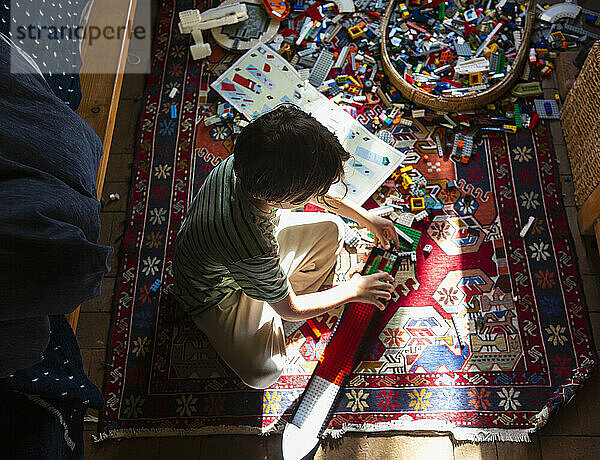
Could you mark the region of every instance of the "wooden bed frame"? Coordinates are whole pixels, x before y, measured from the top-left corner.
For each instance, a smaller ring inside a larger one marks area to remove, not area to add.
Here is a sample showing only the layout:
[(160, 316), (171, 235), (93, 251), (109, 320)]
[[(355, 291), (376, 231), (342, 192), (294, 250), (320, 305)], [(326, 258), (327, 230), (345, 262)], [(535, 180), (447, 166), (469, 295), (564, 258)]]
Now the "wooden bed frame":
[[(126, 32), (121, 39), (109, 40), (103, 40), (101, 46), (97, 45), (90, 47), (83, 45), (82, 54), (83, 65), (81, 74), (82, 100), (77, 112), (92, 128), (102, 141), (104, 151), (97, 172), (96, 182), (98, 199), (101, 198), (119, 100), (129, 46), (130, 37), (137, 0), (94, 0), (88, 21), (88, 25), (101, 24), (122, 25), (126, 26)], [(105, 62), (108, 73), (104, 74), (91, 74), (85, 72), (86, 64), (92, 62), (97, 59), (101, 59)], [(76, 331), (80, 309), (80, 305), (76, 310), (66, 316), (73, 330)]]

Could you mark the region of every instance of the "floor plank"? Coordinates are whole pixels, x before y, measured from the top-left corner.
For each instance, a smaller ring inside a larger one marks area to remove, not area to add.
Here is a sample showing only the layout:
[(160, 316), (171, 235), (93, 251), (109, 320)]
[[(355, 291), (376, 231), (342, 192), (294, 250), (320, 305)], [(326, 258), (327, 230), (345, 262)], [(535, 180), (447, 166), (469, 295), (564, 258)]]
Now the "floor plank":
[(577, 222), (577, 209), (574, 207), (566, 207), (565, 211), (575, 247), (575, 251), (578, 259), (580, 272), (583, 274), (594, 274), (596, 269), (590, 261), (588, 255), (588, 251), (582, 239)]
[[(577, 405), (580, 416), (581, 435), (589, 436), (600, 436), (600, 375), (596, 373), (575, 396), (575, 402)], [(600, 442), (600, 437), (597, 441)]]
[(575, 206), (574, 186), (571, 175), (561, 175), (560, 177), (561, 189), (563, 200), (565, 206)]
[(544, 436), (555, 435), (581, 435), (582, 433), (577, 405), (572, 401), (568, 405), (561, 407), (559, 411), (556, 415), (551, 417), (547, 424), (543, 427), (539, 434)]
[(115, 125), (110, 155), (122, 153), (133, 153), (137, 139), (137, 132), (142, 105), (142, 100), (126, 99), (120, 102)]
[(498, 460), (541, 460), (541, 454), (540, 441), (538, 436), (532, 436), (532, 441), (529, 443), (501, 442), (496, 442)]
[(327, 438), (320, 447), (315, 456), (315, 460), (368, 460), (369, 447), (367, 435), (355, 433), (350, 433), (341, 438), (335, 439), (331, 438)]
[(185, 437), (175, 436), (170, 436), (168, 437), (159, 438), (159, 458), (173, 460), (189, 460), (202, 458), (202, 452), (204, 451), (203, 444), (204, 437), (202, 436)]
[(579, 52), (576, 51), (569, 51), (565, 52), (561, 52), (557, 60), (556, 72), (562, 77), (558, 81), (558, 87), (561, 98), (564, 101), (577, 76), (579, 69), (574, 65), (573, 60)]
[[(127, 210), (128, 199), (130, 192), (131, 185), (129, 181), (111, 182), (106, 181), (104, 187), (102, 197), (104, 201), (104, 207), (103, 212), (126, 212)], [(119, 199), (114, 201), (110, 199), (110, 194), (119, 193)]]
[(127, 73), (132, 67), (128, 64), (126, 67), (126, 73), (124, 77), (120, 98), (122, 100), (133, 100), (138, 101), (143, 97), (147, 78), (147, 74), (141, 74)]
[(105, 182), (129, 182), (131, 177), (131, 172), (134, 162), (134, 157), (132, 153), (113, 153), (111, 152), (108, 165), (107, 173), (105, 178)]
[(553, 147), (555, 154), (556, 159), (558, 163), (558, 170), (561, 175), (570, 175), (571, 173), (570, 160), (569, 160), (567, 148), (565, 144), (553, 144)]
[(541, 441), (542, 460), (597, 460), (600, 456), (600, 443), (597, 437), (577, 437), (555, 436), (544, 437)]
[[(116, 460), (120, 458), (118, 453), (119, 451), (119, 442), (112, 440), (108, 440), (98, 443), (93, 442), (92, 435), (96, 434), (91, 431), (84, 431), (84, 444), (85, 442), (84, 457), (85, 460)], [(139, 457), (132, 457), (131, 460), (137, 459)]]
[(156, 437), (149, 437), (147, 438), (142, 438), (143, 442), (132, 442), (126, 439), (118, 443), (118, 458), (123, 460), (128, 459), (159, 460), (160, 456), (160, 450), (159, 446), (162, 438)]
[(368, 442), (368, 460), (445, 460), (454, 459), (453, 446), (449, 436), (416, 436), (398, 435), (394, 436), (370, 435)]
[(108, 341), (108, 338), (111, 314), (108, 312), (81, 312), (79, 318), (76, 337), (79, 344), (80, 348), (95, 349), (105, 349)]
[(102, 282), (100, 295), (83, 303), (81, 306), (81, 312), (106, 312), (110, 313), (112, 310), (112, 303), (115, 285), (115, 278), (105, 277)]
[(585, 297), (587, 304), (589, 312), (600, 312), (600, 275), (595, 275), (585, 274), (581, 276), (583, 285)]
[(214, 459), (225, 460), (236, 460), (240, 458), (257, 459), (261, 460), (268, 456), (267, 451), (268, 447), (274, 447), (263, 436), (237, 435), (217, 435), (203, 437), (201, 454), (198, 458), (202, 460), (210, 460)]
[(559, 120), (548, 120), (548, 123), (550, 130), (553, 145), (564, 145), (565, 143), (562, 129), (561, 124)]
[(485, 460), (494, 460), (498, 459), (496, 444), (493, 442), (471, 443), (465, 442), (467, 443), (455, 443), (453, 451), (455, 460), (468, 460), (472, 459)]

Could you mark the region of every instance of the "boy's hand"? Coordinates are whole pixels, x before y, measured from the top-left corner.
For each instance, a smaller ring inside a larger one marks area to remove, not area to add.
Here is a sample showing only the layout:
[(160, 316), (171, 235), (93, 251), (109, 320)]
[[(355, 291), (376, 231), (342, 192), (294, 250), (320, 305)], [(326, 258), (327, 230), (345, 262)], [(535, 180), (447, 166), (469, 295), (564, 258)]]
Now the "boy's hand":
[(399, 248), (399, 238), (393, 223), (389, 220), (380, 216), (371, 215), (368, 219), (368, 228), (386, 250), (390, 248), (390, 243), (394, 248)]
[(381, 310), (385, 309), (389, 300), (391, 299), (391, 294), (393, 287), (391, 283), (395, 279), (388, 273), (385, 272), (375, 273), (376, 274), (366, 275), (355, 274), (346, 282), (351, 290), (353, 301), (366, 303), (374, 305)]

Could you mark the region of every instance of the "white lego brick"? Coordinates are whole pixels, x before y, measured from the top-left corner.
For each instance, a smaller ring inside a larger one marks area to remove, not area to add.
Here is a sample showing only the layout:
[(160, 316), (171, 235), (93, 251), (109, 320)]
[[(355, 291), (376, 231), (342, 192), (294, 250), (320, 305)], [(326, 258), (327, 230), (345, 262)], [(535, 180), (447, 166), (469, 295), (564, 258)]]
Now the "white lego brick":
[(523, 227), (518, 235), (522, 238), (524, 238), (527, 233), (535, 220), (536, 219), (532, 216), (529, 216), (528, 221)]
[(520, 49), (521, 44), (522, 40), (522, 34), (520, 30), (516, 30), (514, 31), (513, 32), (513, 39), (515, 44), (515, 48), (518, 49)]
[(404, 240), (407, 243), (411, 245), (415, 242), (414, 241), (410, 236), (406, 234), (395, 226), (394, 227), (394, 228), (400, 239)]
[(196, 26), (200, 24), (201, 20), (201, 16), (199, 10), (195, 9), (180, 12), (179, 17), (180, 21), (178, 25), (180, 33), (185, 34), (190, 33)]
[(352, 247), (354, 247), (358, 245), (358, 244), (361, 240), (360, 234), (354, 229), (353, 229), (346, 224), (344, 222), (344, 233), (343, 238), (345, 243)]
[(205, 43), (201, 44), (196, 44), (191, 46), (190, 49), (192, 57), (195, 60), (203, 59), (211, 55), (212, 51), (210, 45)]
[(411, 213), (397, 213), (397, 218), (395, 222), (408, 227), (411, 227), (415, 218), (415, 216)]
[(333, 0), (333, 1), (336, 5), (338, 8), (339, 13), (351, 13), (355, 12), (355, 6), (353, 0)]
[(324, 40), (325, 43), (330, 43), (335, 37), (342, 29), (344, 27), (340, 24), (337, 24), (328, 34)]
[(334, 68), (341, 68), (346, 60), (347, 57), (349, 52), (349, 46), (347, 45), (342, 48), (342, 49), (338, 55), (338, 57), (334, 65)]
[(303, 25), (299, 33), (299, 35), (295, 43), (296, 43), (297, 46), (300, 46), (304, 40), (307, 34), (312, 27), (313, 23), (312, 19), (308, 16), (305, 20)]
[(489, 72), (489, 61), (484, 57), (480, 58), (477, 58), (465, 61), (455, 66), (455, 72), (459, 74), (465, 75), (476, 72)]
[(191, 33), (194, 29), (205, 30), (215, 28), (236, 23), (248, 19), (246, 5), (242, 3), (223, 7), (219, 7), (208, 10), (200, 14), (198, 10), (190, 10), (184, 11), (179, 13), (180, 21), (178, 25), (181, 33)]
[(425, 209), (414, 216), (414, 220), (418, 222), (422, 220), (429, 215)]
[(195, 26), (201, 30), (205, 30), (224, 26), (237, 23), (245, 19), (241, 19), (234, 15), (228, 15), (221, 18), (217, 18), (210, 20), (201, 22), (198, 26)]
[(551, 6), (544, 10), (543, 11), (539, 18), (542, 21), (548, 22), (553, 24), (554, 23), (561, 19), (567, 18), (572, 19), (576, 18), (579, 14), (581, 10), (581, 7), (575, 4), (569, 3), (560, 3)]
[(208, 21), (221, 18), (232, 15), (239, 17), (245, 17), (247, 20), (247, 11), (246, 4), (242, 3), (237, 3), (232, 5), (222, 6), (216, 7), (202, 12), (201, 17), (202, 21)]
[(435, 138), (436, 142), (436, 147), (438, 155), (438, 157), (442, 158), (443, 156), (443, 148), (439, 137), (437, 137)]
[(308, 79), (310, 75), (311, 69), (305, 68), (297, 70), (299, 75), (302, 80), (306, 80)]
[(193, 29), (191, 32), (195, 44), (200, 44), (204, 43), (202, 32), (202, 30), (200, 29)]
[(381, 206), (381, 207), (370, 209), (369, 212), (370, 213), (377, 216), (387, 216), (394, 212), (394, 207), (392, 206)]

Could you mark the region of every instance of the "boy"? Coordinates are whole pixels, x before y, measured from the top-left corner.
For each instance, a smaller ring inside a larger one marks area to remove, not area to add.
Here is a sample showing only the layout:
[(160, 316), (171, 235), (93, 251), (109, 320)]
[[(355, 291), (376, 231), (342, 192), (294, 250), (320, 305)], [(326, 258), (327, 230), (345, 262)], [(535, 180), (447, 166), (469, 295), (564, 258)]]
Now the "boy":
[(355, 275), (349, 280), (329, 290), (316, 292), (335, 265), (336, 257), (343, 245), (343, 229), (340, 217), (322, 213), (277, 213), (275, 209), (290, 209), (311, 201), (368, 227), (387, 249), (391, 241), (398, 246), (398, 239), (392, 223), (338, 198), (326, 195), (332, 184), (343, 179), (343, 163), (350, 158), (335, 136), (311, 116), (292, 106), (281, 106), (248, 124), (237, 138), (234, 153), (210, 173), (191, 205), (177, 238), (174, 263), (175, 297), (209, 339), (217, 352), (248, 386), (261, 389), (272, 385), (282, 372), (285, 361), (285, 339), (281, 320), (299, 321), (317, 316), (348, 302), (359, 301), (371, 303), (382, 309), (391, 297), (391, 276), (385, 272), (367, 276)]

